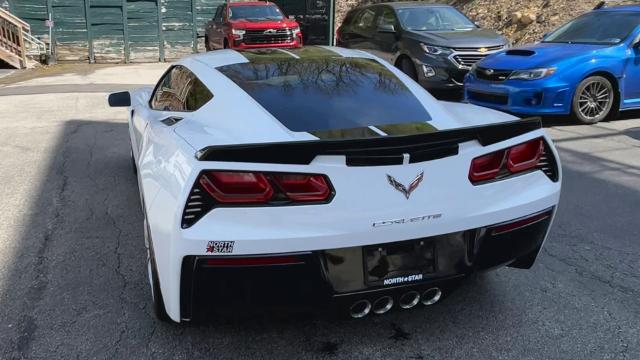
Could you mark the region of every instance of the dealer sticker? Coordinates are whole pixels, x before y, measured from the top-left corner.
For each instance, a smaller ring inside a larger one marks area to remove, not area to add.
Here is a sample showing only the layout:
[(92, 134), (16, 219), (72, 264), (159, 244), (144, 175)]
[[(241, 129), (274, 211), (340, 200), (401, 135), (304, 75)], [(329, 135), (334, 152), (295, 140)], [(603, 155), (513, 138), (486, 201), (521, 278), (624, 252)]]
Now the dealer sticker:
[(386, 285), (391, 285), (402, 284), (402, 283), (418, 281), (423, 279), (423, 275), (421, 274), (415, 274), (417, 275), (412, 275), (408, 276), (385, 279), (383, 284)]
[(235, 241), (209, 241), (207, 245), (206, 252), (209, 253), (221, 254), (228, 253), (232, 253), (233, 251)]

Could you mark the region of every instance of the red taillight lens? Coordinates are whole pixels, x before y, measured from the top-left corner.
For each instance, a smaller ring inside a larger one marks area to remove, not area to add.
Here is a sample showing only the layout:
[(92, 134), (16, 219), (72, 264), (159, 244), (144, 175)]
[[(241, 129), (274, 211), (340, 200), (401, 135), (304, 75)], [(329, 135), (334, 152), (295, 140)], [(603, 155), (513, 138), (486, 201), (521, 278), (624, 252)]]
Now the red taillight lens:
[(552, 212), (546, 212), (544, 213), (538, 214), (522, 219), (517, 220), (512, 222), (496, 226), (492, 230), (492, 235), (497, 235), (519, 229), (533, 224), (551, 217)]
[(202, 174), (200, 178), (200, 183), (207, 192), (217, 201), (223, 203), (264, 203), (272, 198), (274, 191), (266, 177), (262, 173), (242, 172), (210, 172)]
[(284, 173), (241, 172), (237, 171), (207, 171), (200, 175), (199, 182), (203, 189), (219, 204), (264, 204), (272, 201), (280, 204), (284, 201), (301, 202), (310, 202), (325, 201), (332, 195), (332, 189), (328, 180), (325, 175), (309, 174)]
[(509, 150), (507, 166), (510, 172), (515, 173), (528, 170), (536, 167), (537, 166), (544, 151), (544, 144), (542, 139), (537, 139), (515, 146)]
[(473, 159), (469, 174), (469, 179), (473, 182), (486, 181), (495, 178), (500, 171), (503, 165), (505, 157), (505, 150), (502, 150)]
[(282, 190), (286, 197), (294, 201), (324, 201), (329, 197), (331, 190), (324, 176), (320, 175), (288, 174), (278, 174), (272, 177)]
[(531, 141), (485, 155), (473, 159), (470, 167), (469, 176), (470, 181), (474, 183), (492, 180), (498, 177), (502, 177), (537, 168), (545, 151), (544, 139), (538, 138)]
[(206, 265), (211, 266), (260, 266), (283, 265), (292, 265), (304, 263), (303, 260), (295, 256), (282, 255), (284, 256), (253, 257), (243, 258), (230, 257), (224, 258), (211, 258), (206, 260)]

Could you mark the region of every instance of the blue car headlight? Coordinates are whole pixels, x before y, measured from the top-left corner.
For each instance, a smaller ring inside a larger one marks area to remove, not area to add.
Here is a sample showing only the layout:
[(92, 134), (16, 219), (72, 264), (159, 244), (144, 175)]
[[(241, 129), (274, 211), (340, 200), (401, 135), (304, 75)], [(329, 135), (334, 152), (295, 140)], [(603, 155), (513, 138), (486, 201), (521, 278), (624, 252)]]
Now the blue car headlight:
[(537, 80), (545, 78), (552, 75), (556, 72), (557, 68), (553, 67), (551, 68), (544, 68), (525, 70), (518, 70), (513, 72), (509, 77), (509, 79), (514, 80)]

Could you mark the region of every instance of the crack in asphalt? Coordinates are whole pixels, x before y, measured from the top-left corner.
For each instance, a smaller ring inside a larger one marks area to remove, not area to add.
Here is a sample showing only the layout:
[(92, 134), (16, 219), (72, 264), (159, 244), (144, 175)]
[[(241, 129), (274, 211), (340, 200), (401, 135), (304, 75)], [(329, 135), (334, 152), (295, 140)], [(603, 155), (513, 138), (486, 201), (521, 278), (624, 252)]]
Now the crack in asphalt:
[[(57, 174), (61, 179), (61, 185), (55, 192), (52, 201), (53, 214), (46, 224), (44, 235), (36, 252), (35, 262), (32, 267), (35, 274), (35, 278), (29, 286), (26, 294), (26, 298), (22, 308), (22, 315), (19, 327), (18, 334), (20, 334), (15, 341), (15, 351), (22, 357), (27, 357), (36, 332), (38, 328), (34, 314), (43, 298), (45, 292), (48, 286), (48, 275), (50, 263), (46, 256), (59, 223), (61, 222), (62, 208), (66, 191), (67, 191), (69, 178), (66, 172), (67, 164), (69, 156), (69, 145), (70, 141), (67, 141), (61, 152), (61, 157), (62, 161)], [(64, 136), (65, 140), (74, 137), (85, 124), (77, 124)]]

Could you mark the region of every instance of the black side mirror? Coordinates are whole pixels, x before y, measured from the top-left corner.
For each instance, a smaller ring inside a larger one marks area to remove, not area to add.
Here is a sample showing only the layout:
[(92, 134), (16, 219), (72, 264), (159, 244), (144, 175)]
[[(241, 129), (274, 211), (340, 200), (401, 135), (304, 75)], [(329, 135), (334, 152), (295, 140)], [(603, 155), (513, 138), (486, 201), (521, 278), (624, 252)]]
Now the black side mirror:
[(122, 91), (124, 92), (119, 92), (113, 93), (109, 95), (108, 100), (109, 106), (114, 107), (127, 107), (131, 106), (131, 97), (129, 92), (127, 91)]
[(381, 24), (377, 26), (377, 31), (381, 33), (395, 33), (395, 26), (391, 24)]

